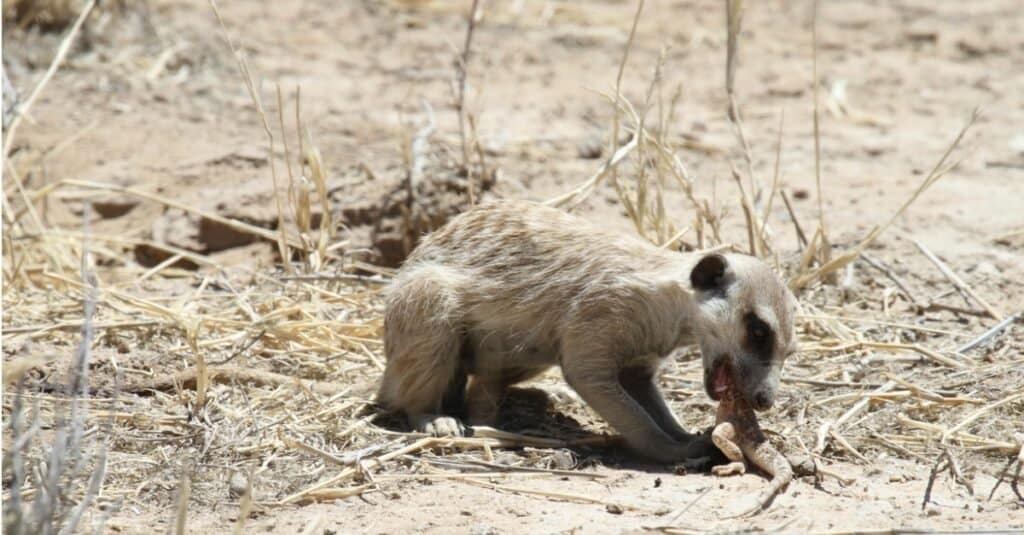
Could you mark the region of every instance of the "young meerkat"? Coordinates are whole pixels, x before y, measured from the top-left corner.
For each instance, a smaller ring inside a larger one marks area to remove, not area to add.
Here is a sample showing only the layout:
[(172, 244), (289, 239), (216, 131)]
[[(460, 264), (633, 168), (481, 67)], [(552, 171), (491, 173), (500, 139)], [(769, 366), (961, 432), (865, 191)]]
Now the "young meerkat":
[(716, 452), (709, 439), (683, 430), (655, 383), (656, 371), (676, 347), (697, 342), (703, 354), (705, 388), (712, 400), (731, 390), (743, 396), (754, 409), (763, 410), (773, 405), (783, 361), (795, 347), (793, 295), (766, 264), (750, 256), (730, 254), (685, 254), (656, 247), (640, 238), (608, 231), (558, 209), (523, 201), (499, 201), (470, 209), (424, 239), (406, 260), (387, 296), (384, 323), (384, 348), (387, 361), (377, 399), (382, 407), (404, 413), (413, 429), (437, 435), (463, 435), (462, 415), (470, 425), (493, 425), (507, 387), (559, 365), (568, 384), (639, 453), (655, 461), (672, 462), (702, 459)]

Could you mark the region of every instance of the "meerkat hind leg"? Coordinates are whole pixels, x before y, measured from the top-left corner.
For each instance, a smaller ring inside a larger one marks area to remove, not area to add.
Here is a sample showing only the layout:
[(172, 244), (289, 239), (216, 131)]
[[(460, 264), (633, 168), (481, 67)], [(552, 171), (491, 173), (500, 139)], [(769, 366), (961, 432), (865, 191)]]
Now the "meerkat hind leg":
[(504, 369), (499, 372), (482, 373), (473, 376), (466, 396), (467, 412), (467, 420), (470, 425), (479, 425), (494, 426), (498, 421), (501, 409), (510, 385), (520, 383), (543, 373), (550, 366), (543, 365), (539, 366), (512, 367)]
[(408, 417), (409, 424), (414, 430), (428, 434), (436, 437), (457, 436), (465, 436), (465, 428), (461, 421), (457, 418), (450, 416), (438, 414), (423, 414), (410, 414)]
[(447, 273), (422, 268), (395, 287), (389, 297), (384, 319), (384, 349), (387, 360), (378, 395), (378, 402), (387, 409), (404, 413), (411, 429), (437, 436), (461, 436), (465, 429), (455, 416), (462, 413), (465, 400), (467, 376), (466, 361), (472, 358), (472, 347), (467, 343), (458, 309), (457, 291)]
[(504, 382), (499, 378), (484, 376), (475, 376), (471, 379), (466, 398), (467, 422), (472, 425), (494, 426), (497, 422), (500, 411), (501, 403), (504, 398), (506, 388)]
[(740, 447), (735, 443), (736, 437), (736, 431), (733, 425), (728, 422), (724, 422), (716, 426), (712, 433), (712, 441), (731, 462), (727, 464), (712, 467), (712, 473), (717, 476), (737, 475), (744, 474), (746, 469), (743, 453)]

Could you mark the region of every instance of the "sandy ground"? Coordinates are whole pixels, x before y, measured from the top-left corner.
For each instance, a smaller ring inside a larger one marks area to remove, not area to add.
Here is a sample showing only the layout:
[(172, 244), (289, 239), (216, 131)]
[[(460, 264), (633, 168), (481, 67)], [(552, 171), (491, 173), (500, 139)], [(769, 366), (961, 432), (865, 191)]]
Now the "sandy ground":
[[(1024, 309), (1024, 74), (1024, 19), (1015, 0), (967, 2), (823, 2), (819, 14), (822, 186), (826, 222), (834, 242), (850, 244), (893, 213), (918, 185), (978, 105), (983, 113), (956, 156), (965, 160), (926, 193), (873, 249), (934, 296), (948, 287), (908, 239), (919, 239), (972, 281), (982, 297), (1006, 314)], [(267, 227), (274, 225), (273, 194), (258, 117), (206, 2), (154, 0), (145, 18), (136, 11), (115, 21), (75, 50), (32, 110), (31, 122), (22, 126), (12, 157), (52, 148), (25, 184), (31, 190), (68, 178), (141, 187), (210, 211)], [(1006, 491), (985, 502), (994, 480), (991, 465), (975, 474), (976, 497), (943, 480), (927, 513), (920, 505), (929, 465), (885, 456), (866, 467), (847, 458), (833, 460), (833, 469), (857, 480), (852, 484), (795, 482), (769, 512), (749, 521), (718, 519), (767, 483), (757, 475), (720, 479), (700, 475), (678, 476), (660, 467), (604, 466), (580, 470), (596, 477), (512, 478), (508, 486), (589, 496), (625, 509), (484, 489), (458, 481), (382, 478), (380, 488), (359, 498), (297, 508), (269, 507), (250, 522), (250, 532), (305, 533), (622, 533), (669, 525), (689, 529), (780, 529), (785, 532), (872, 529), (893, 526), (969, 529), (1024, 528), (1024, 511)], [(231, 35), (245, 52), (269, 110), (276, 113), (274, 84), (290, 98), (301, 85), (303, 119), (328, 165), (334, 203), (350, 220), (354, 244), (366, 239), (365, 222), (352, 215), (402, 179), (403, 142), (425, 119), (422, 102), (431, 103), (437, 119), (436, 144), (457, 147), (458, 132), (451, 91), (455, 50), (462, 45), (465, 2), (334, 2), (285, 0), (278, 2), (224, 2), (221, 8)], [(568, 190), (595, 170), (601, 161), (581, 157), (581, 149), (607, 137), (612, 111), (600, 93), (611, 89), (636, 5), (631, 2), (491, 2), (475, 37), (469, 100), (490, 165), (501, 170), (494, 194), (545, 199)], [(735, 200), (727, 156), (740, 157), (726, 114), (724, 12), (720, 2), (651, 0), (644, 9), (623, 80), (623, 94), (641, 103), (661, 49), (665, 48), (664, 87), (683, 90), (673, 131), (693, 142), (681, 155), (703, 194)], [(748, 2), (737, 87), (758, 178), (771, 181), (780, 116), (784, 113), (781, 184), (793, 199), (797, 218), (810, 230), (816, 220), (810, 2)], [(164, 239), (210, 253), (223, 262), (270, 266), (272, 248), (220, 231), (203, 232), (184, 213), (123, 196), (103, 194), (95, 232)], [(23, 93), (45, 68), (59, 37), (4, 31), (4, 67)], [(138, 502), (110, 522), (122, 532), (146, 532), (169, 521), (171, 509)], [(237, 515), (236, 503), (193, 511), (192, 533), (224, 533)], [(579, 212), (629, 230), (613, 191), (605, 186)], [(80, 198), (45, 206), (44, 216), (54, 225), (78, 225)], [(796, 251), (796, 239), (782, 203), (774, 204), (772, 218), (784, 255)], [(979, 332), (990, 323), (968, 316), (954, 320), (962, 331)], [(745, 244), (741, 217), (732, 217), (726, 231), (735, 243)], [(690, 222), (679, 192), (670, 193), (680, 226)], [(782, 419), (769, 413), (769, 428)]]

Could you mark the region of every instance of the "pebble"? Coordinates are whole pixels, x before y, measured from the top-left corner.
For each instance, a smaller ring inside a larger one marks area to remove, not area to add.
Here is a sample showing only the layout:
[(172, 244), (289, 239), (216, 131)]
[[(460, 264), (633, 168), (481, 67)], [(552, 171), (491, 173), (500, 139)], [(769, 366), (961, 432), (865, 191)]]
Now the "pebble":
[(241, 472), (234, 472), (229, 480), (229, 496), (233, 498), (238, 498), (244, 495), (248, 487), (248, 481), (245, 475)]
[(604, 146), (604, 142), (601, 136), (592, 133), (576, 143), (576, 147), (578, 156), (584, 159), (596, 159), (602, 157)]
[(557, 450), (551, 457), (553, 468), (560, 470), (572, 470), (576, 465), (576, 459), (570, 451), (562, 449), (564, 450)]

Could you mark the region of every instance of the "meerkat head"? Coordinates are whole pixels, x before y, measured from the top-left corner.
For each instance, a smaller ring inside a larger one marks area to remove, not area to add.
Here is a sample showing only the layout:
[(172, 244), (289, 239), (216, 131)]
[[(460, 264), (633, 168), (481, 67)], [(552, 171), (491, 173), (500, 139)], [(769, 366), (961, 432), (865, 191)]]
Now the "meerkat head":
[(795, 329), (796, 299), (786, 285), (765, 263), (751, 256), (710, 254), (700, 259), (691, 271), (690, 278), (698, 311), (695, 332), (703, 356), (705, 389), (710, 397), (716, 401), (728, 396), (740, 396), (755, 410), (766, 410), (774, 404), (783, 362), (796, 348)]

